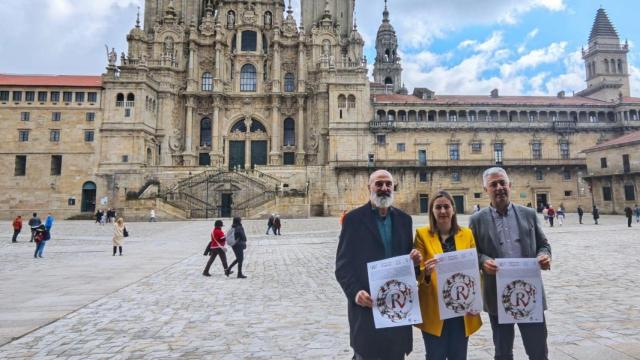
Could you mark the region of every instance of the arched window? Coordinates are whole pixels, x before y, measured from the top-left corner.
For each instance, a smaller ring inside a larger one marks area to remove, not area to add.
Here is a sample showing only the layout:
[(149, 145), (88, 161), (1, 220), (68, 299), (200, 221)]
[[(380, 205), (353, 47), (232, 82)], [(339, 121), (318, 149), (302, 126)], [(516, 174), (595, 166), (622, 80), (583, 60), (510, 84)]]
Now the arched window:
[(391, 77), (386, 77), (385, 80), (385, 85), (392, 85), (393, 83), (393, 81)]
[(295, 144), (295, 122), (292, 118), (287, 118), (284, 122), (284, 140), (283, 145), (286, 146), (294, 146)]
[(617, 63), (618, 65), (618, 73), (623, 73), (623, 67), (622, 60), (619, 59)]
[(253, 119), (252, 119), (250, 127), (250, 132), (254, 133), (257, 132), (261, 132), (265, 133), (267, 132), (266, 129), (262, 123), (257, 120)]
[(116, 107), (123, 107), (124, 105), (124, 99), (125, 99), (123, 94), (122, 93), (118, 93), (116, 96)]
[(134, 102), (135, 100), (135, 95), (133, 93), (129, 93), (127, 96), (127, 102)]
[(604, 60), (605, 72), (609, 73), (610, 72), (609, 65), (609, 61), (606, 59)]
[(207, 146), (211, 146), (211, 134), (212, 124), (210, 119), (205, 117), (201, 120), (200, 125), (200, 146), (207, 147)]
[(246, 64), (241, 67), (240, 86), (240, 92), (255, 92), (257, 89), (257, 79), (256, 68), (251, 64)]
[(267, 38), (265, 34), (263, 32), (262, 37), (262, 45), (263, 53), (266, 54), (268, 53), (268, 46), (269, 46)]
[(254, 31), (246, 30), (248, 31), (243, 31), (241, 34), (241, 51), (256, 51), (257, 47), (257, 33)]
[(237, 132), (246, 133), (247, 131), (246, 125), (245, 124), (244, 119), (241, 119), (234, 124), (230, 132)]
[(347, 107), (350, 109), (355, 109), (356, 105), (356, 97), (353, 95), (349, 95), (347, 101)]
[(286, 73), (284, 79), (284, 88), (285, 92), (294, 92), (295, 90), (295, 78), (293, 74), (291, 73)]
[(213, 89), (213, 78), (211, 74), (212, 73), (206, 72), (202, 75), (202, 91), (212, 91)]
[(346, 96), (341, 94), (341, 95), (338, 96), (338, 108), (346, 108)]

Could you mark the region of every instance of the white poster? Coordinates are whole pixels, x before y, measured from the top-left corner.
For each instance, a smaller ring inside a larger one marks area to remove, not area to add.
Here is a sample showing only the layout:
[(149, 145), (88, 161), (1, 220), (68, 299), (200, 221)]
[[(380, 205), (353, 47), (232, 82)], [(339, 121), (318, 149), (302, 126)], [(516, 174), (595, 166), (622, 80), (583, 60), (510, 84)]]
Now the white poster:
[(467, 312), (480, 313), (483, 307), (480, 285), (480, 278), (477, 253), (475, 248), (464, 250), (437, 254), (436, 272), (438, 288), (438, 298), (440, 319), (443, 320), (456, 317), (464, 316)]
[(369, 263), (367, 265), (369, 282), (373, 304), (373, 317), (376, 328), (384, 328), (418, 324), (422, 322), (419, 302), (418, 291), (413, 262), (408, 255), (404, 255)]
[(542, 283), (540, 267), (536, 258), (500, 258), (495, 260), (498, 266), (498, 271), (496, 275), (497, 289), (497, 303), (498, 319), (500, 324), (515, 323), (537, 323), (543, 321)]

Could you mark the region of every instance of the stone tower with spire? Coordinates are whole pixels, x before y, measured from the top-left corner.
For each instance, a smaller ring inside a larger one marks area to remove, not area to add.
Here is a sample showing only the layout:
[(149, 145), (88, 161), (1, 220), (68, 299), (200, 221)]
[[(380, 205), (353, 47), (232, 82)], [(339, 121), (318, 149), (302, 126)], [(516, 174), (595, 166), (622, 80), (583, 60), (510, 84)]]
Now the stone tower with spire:
[(608, 17), (604, 9), (600, 8), (597, 12), (589, 39), (588, 49), (583, 49), (582, 54), (585, 64), (587, 88), (579, 93), (578, 95), (606, 101), (618, 101), (622, 97), (630, 97), (630, 92), (628, 62), (627, 60), (628, 46), (626, 42), (622, 44), (617, 32)]
[(392, 88), (394, 92), (398, 92), (402, 86), (402, 70), (400, 62), (400, 58), (397, 53), (398, 41), (396, 33), (389, 19), (389, 12), (387, 6), (387, 0), (385, 0), (385, 7), (383, 13), (383, 19), (377, 33), (376, 42), (376, 56), (373, 73), (375, 83), (381, 83), (387, 85)]

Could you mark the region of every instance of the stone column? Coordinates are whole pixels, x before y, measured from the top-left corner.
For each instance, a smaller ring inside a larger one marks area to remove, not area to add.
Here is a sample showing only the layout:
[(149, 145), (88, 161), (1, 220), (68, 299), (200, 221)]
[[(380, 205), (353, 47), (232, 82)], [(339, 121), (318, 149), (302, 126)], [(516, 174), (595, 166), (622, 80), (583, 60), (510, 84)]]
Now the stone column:
[(187, 108), (185, 132), (185, 154), (193, 154), (192, 144), (193, 134), (193, 118), (194, 102), (192, 97), (187, 100)]
[(298, 118), (296, 122), (296, 165), (304, 165), (305, 163), (304, 136), (305, 132), (304, 119), (304, 98), (300, 97), (298, 99)]
[(224, 161), (222, 155), (221, 149), (222, 139), (220, 132), (220, 118), (219, 113), (220, 107), (215, 103), (213, 110), (212, 129), (211, 127), (212, 135), (212, 140), (210, 157), (211, 161), (211, 166), (218, 168), (223, 166)]
[(273, 100), (272, 115), (272, 129), (271, 140), (270, 165), (281, 165), (281, 133), (280, 122), (281, 122), (279, 109), (279, 101), (275, 96)]
[(251, 167), (251, 139), (250, 132), (251, 118), (246, 116), (244, 121), (247, 131), (244, 138), (245, 140), (245, 169), (250, 169)]
[(297, 91), (301, 93), (306, 92), (305, 85), (305, 76), (306, 72), (305, 55), (306, 53), (304, 45), (304, 35), (301, 31), (299, 42), (298, 55), (299, 53), (298, 66), (298, 82)]

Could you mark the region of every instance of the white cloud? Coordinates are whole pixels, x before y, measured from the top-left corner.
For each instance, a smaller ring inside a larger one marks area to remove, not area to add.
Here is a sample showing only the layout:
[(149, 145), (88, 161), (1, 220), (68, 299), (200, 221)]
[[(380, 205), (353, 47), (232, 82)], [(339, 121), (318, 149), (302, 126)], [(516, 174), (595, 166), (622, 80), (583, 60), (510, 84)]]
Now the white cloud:
[(536, 67), (542, 64), (554, 63), (560, 60), (565, 54), (565, 49), (567, 45), (567, 42), (561, 42), (559, 43), (551, 43), (547, 48), (533, 50), (527, 54), (524, 55), (513, 63), (501, 65), (501, 73), (505, 76), (509, 76), (514, 73), (527, 69)]
[(491, 37), (484, 42), (476, 45), (474, 48), (476, 52), (486, 52), (484, 53), (492, 52), (499, 48), (503, 42), (503, 35), (501, 31), (497, 31), (492, 33)]
[(475, 40), (465, 40), (461, 42), (460, 43), (458, 46), (459, 49), (462, 49), (475, 46), (476, 44), (477, 46), (477, 41)]

